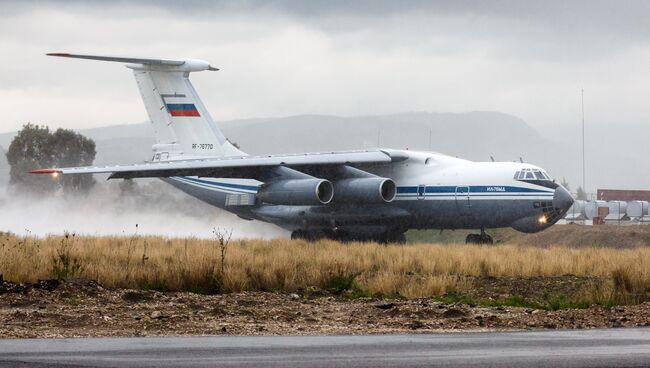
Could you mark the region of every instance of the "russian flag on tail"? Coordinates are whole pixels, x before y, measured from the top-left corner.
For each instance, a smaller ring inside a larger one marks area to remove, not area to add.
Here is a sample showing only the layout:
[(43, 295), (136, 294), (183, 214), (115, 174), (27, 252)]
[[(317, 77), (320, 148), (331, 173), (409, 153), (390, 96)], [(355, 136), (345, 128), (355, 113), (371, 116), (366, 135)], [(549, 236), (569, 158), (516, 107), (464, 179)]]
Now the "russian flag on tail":
[(182, 104), (175, 103), (171, 104), (166, 105), (169, 112), (173, 117), (198, 117), (200, 116), (199, 112), (194, 104)]

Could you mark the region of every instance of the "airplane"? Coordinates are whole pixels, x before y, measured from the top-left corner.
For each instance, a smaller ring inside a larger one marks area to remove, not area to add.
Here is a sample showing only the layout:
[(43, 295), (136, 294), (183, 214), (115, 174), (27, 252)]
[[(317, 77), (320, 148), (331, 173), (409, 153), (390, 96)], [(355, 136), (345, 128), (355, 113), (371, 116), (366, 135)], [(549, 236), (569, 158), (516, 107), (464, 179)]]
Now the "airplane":
[(574, 202), (570, 193), (538, 166), (520, 162), (475, 162), (438, 153), (382, 148), (361, 150), (271, 155), (248, 155), (233, 145), (218, 128), (189, 80), (189, 73), (218, 70), (205, 60), (140, 58), (54, 53), (49, 56), (125, 63), (133, 72), (156, 137), (151, 161), (127, 165), (38, 169), (30, 172), (37, 174), (69, 175), (107, 173), (111, 179), (158, 178), (192, 196), (247, 220), (257, 220), (271, 223), (290, 231), (293, 239), (315, 240), (325, 238), (346, 241), (406, 242), (405, 232), (410, 229), (475, 229), (481, 232), (467, 235), (466, 243), (494, 243), (484, 229), (510, 227), (527, 234), (544, 230), (561, 219)]

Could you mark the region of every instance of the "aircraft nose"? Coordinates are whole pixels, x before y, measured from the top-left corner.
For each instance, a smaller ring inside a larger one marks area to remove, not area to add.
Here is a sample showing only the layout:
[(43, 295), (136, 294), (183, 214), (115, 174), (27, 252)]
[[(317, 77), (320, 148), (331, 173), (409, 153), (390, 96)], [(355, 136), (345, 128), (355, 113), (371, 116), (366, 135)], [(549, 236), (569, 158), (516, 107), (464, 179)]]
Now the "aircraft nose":
[(571, 195), (564, 187), (560, 185), (555, 190), (553, 201), (553, 207), (565, 210), (568, 210), (572, 205), (574, 201)]

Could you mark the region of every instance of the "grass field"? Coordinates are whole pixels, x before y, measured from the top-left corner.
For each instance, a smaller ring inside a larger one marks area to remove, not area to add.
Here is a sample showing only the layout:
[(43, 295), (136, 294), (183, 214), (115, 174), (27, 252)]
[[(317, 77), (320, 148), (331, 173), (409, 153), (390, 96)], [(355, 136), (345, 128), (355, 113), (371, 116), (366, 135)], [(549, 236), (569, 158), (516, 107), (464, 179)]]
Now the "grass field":
[[(165, 291), (191, 291), (203, 293), (223, 293), (245, 291), (317, 292), (323, 290), (354, 297), (366, 296), (416, 298), (423, 297), (437, 297), (445, 300), (487, 305), (499, 304), (547, 307), (629, 304), (650, 300), (650, 247), (638, 246), (621, 249), (595, 246), (575, 247), (549, 245), (544, 247), (512, 244), (487, 245), (440, 244), (381, 245), (370, 243), (343, 244), (330, 241), (311, 243), (281, 239), (271, 240), (234, 240), (229, 242), (216, 239), (169, 239), (161, 237), (123, 236), (108, 237), (52, 236), (44, 238), (6, 234), (0, 237), (0, 272), (6, 280), (17, 282), (32, 282), (38, 279), (79, 276), (91, 278), (108, 288), (154, 289)], [(503, 297), (483, 297), (477, 290), (489, 280), (545, 280), (561, 280), (565, 284), (574, 284), (573, 278), (584, 281), (579, 287), (558, 291), (549, 286), (549, 291), (508, 289), (508, 285), (516, 282), (501, 283)], [(531, 293), (542, 295), (532, 302)]]

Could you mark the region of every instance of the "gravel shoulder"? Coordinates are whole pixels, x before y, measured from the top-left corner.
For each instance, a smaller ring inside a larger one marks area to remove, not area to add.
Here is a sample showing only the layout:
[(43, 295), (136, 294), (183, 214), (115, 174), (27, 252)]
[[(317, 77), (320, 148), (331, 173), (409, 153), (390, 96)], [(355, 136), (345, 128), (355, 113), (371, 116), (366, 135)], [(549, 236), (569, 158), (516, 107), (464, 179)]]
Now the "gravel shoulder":
[(329, 295), (306, 295), (264, 292), (251, 292), (216, 295), (206, 295), (187, 293), (106, 289), (89, 280), (73, 279), (62, 282), (51, 280), (28, 285), (0, 282), (0, 338), (42, 338), (67, 337), (197, 335), (289, 335), (413, 333), (472, 330), (480, 331), (491, 330), (562, 329), (650, 326), (650, 303), (609, 308), (594, 306), (584, 309), (570, 309), (554, 311), (514, 307), (473, 307), (463, 304), (446, 304), (433, 299), (391, 300), (366, 298), (351, 300), (343, 296)]

